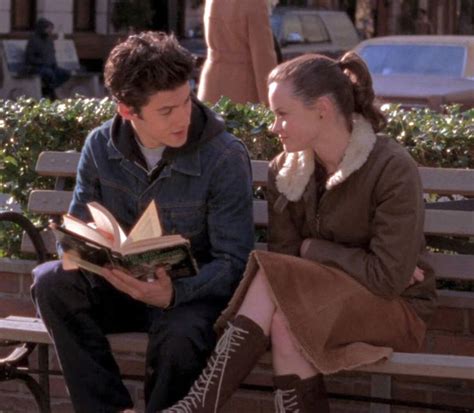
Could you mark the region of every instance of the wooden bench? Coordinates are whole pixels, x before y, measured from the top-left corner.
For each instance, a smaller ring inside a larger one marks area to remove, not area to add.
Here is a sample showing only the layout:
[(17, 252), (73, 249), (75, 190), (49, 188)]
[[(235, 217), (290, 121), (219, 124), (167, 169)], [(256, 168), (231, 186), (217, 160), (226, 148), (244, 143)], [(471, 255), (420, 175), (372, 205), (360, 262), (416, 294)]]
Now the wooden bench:
[(24, 74), (22, 69), (24, 57), (24, 53), (26, 46), (26, 41), (8, 40), (3, 40), (0, 45), (0, 98), (14, 100), (22, 96), (32, 97), (36, 99), (41, 99), (41, 81), (39, 75), (28, 75)]
[[(391, 400), (391, 375), (412, 376), (465, 380), (474, 380), (474, 356), (431, 354), (394, 353), (388, 360), (372, 365), (360, 367), (356, 371), (371, 374), (371, 385), (370, 398), (357, 398), (371, 401), (371, 412), (388, 413), (391, 407), (382, 403), (390, 403), (429, 408), (432, 404), (395, 400)], [(24, 380), (33, 393), (42, 412), (49, 412), (48, 345), (52, 344), (41, 320), (12, 316), (0, 320), (0, 339), (13, 343), (20, 343), (15, 351), (0, 363), (0, 379), (7, 380), (16, 378)], [(30, 194), (28, 210), (36, 214), (58, 217), (66, 211), (73, 192), (64, 190), (66, 180), (74, 178), (79, 157), (78, 152), (43, 152), (38, 158), (36, 170), (39, 175), (56, 177), (55, 189), (49, 190), (35, 190)], [(469, 199), (467, 204), (437, 203), (435, 209), (427, 208), (424, 232), (428, 235), (445, 236), (467, 239), (474, 236), (474, 212)], [(425, 193), (448, 194), (460, 194), (469, 197), (474, 196), (474, 170), (441, 169), (419, 167)], [(431, 260), (436, 269), (438, 278), (448, 280), (474, 281), (474, 255), (460, 255), (439, 252), (431, 254)], [(271, 356), (267, 353), (246, 380), (242, 387), (254, 390), (271, 390)], [(145, 352), (147, 338), (145, 334), (120, 334), (109, 336), (113, 351)], [(36, 248), (28, 236), (23, 237), (22, 250), (32, 252), (45, 249), (39, 256), (42, 261), (55, 252), (53, 236), (46, 230), (41, 231), (41, 237), (30, 226), (29, 231), (36, 240)], [(440, 304), (448, 306), (462, 306), (466, 295), (453, 291), (440, 291)], [(254, 200), (254, 218), (256, 227), (265, 228), (267, 224), (266, 201)], [(264, 161), (252, 161), (255, 186), (265, 186), (268, 163)], [(35, 345), (38, 345), (38, 368), (27, 369), (22, 366)], [(460, 407), (447, 406), (448, 412), (472, 412), (473, 406)], [(39, 384), (30, 378), (29, 373), (39, 373)], [(336, 398), (351, 398), (347, 395), (330, 394)], [(3, 265), (15, 265), (12, 259)], [(266, 248), (265, 244), (258, 244), (256, 248)], [(474, 292), (469, 292), (468, 297), (474, 297)]]
[[(38, 99), (41, 97), (41, 81), (38, 75), (25, 75), (24, 62), (27, 40), (2, 40), (2, 69), (5, 78), (0, 90), (0, 97), (6, 99), (15, 99), (23, 95), (32, 97)], [(71, 78), (56, 90), (57, 95), (59, 99), (72, 97), (76, 94), (92, 97), (100, 97), (104, 96), (104, 92), (100, 82), (100, 74), (86, 71), (81, 68), (73, 40), (68, 39), (54, 40), (57, 61), (59, 66), (71, 72)]]

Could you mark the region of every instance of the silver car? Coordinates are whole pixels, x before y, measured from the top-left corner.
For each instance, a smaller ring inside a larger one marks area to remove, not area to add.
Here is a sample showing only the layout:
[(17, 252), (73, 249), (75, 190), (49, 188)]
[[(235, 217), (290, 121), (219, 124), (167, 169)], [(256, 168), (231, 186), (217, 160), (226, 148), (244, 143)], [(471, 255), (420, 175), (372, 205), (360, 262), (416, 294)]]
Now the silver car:
[(341, 11), (324, 11), (320, 10), (286, 7), (276, 7), (271, 17), (272, 30), (281, 47), (284, 60), (306, 53), (320, 53), (332, 57), (337, 57), (356, 46), (360, 41), (356, 30), (352, 22), (346, 13)]
[(429, 107), (438, 111), (443, 104), (459, 103), (465, 108), (474, 107), (474, 36), (460, 36), (434, 35), (428, 36), (410, 35), (408, 36), (394, 36), (375, 38), (361, 42), (354, 50), (366, 61), (372, 75), (376, 95), (381, 103), (389, 102), (400, 103), (405, 106), (418, 107)]

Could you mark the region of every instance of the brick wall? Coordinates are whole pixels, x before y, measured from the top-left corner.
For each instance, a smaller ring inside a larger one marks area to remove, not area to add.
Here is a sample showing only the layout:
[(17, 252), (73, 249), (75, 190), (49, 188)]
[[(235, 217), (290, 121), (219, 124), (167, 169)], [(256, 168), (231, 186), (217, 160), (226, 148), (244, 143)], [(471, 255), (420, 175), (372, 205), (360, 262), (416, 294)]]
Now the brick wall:
[[(465, 296), (461, 292), (454, 297), (442, 298), (441, 304), (430, 325), (425, 345), (427, 350), (436, 353), (474, 356), (474, 298)], [(447, 404), (465, 407), (474, 406), (474, 383), (457, 380), (395, 377), (392, 382), (392, 398)], [(29, 295), (31, 280), (28, 270), (32, 266), (28, 262), (12, 265), (7, 261), (0, 260), (0, 316), (4, 317), (11, 314), (30, 316), (35, 314)], [(22, 383), (15, 381), (0, 383), (0, 413), (36, 412), (35, 404), (30, 394)], [(250, 412), (261, 413), (274, 412), (271, 395), (240, 390), (225, 407), (224, 413)], [(370, 375), (358, 373), (346, 373), (326, 378), (328, 390), (334, 393), (343, 393), (369, 396), (370, 392)], [(72, 411), (62, 377), (58, 376), (51, 379), (52, 408), (55, 413), (67, 413)], [(124, 373), (138, 375), (143, 372), (143, 354), (118, 354), (119, 365)], [(369, 404), (351, 401), (331, 400), (333, 413), (369, 413)], [(126, 381), (127, 386), (139, 409), (143, 409), (142, 382)], [(392, 413), (425, 413), (429, 410), (409, 408), (392, 408)], [(59, 368), (54, 354), (50, 354), (51, 368)], [(0, 348), (0, 354), (7, 354), (6, 348)]]

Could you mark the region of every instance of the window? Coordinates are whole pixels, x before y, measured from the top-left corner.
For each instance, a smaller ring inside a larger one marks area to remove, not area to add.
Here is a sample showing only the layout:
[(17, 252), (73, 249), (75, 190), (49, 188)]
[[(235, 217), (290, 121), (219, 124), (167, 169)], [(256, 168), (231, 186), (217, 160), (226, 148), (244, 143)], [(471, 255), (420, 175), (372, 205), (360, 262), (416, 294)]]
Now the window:
[(283, 40), (285, 44), (285, 42), (292, 43), (300, 43), (304, 42), (303, 28), (302, 27), (301, 21), (298, 16), (289, 14), (288, 16), (284, 16), (283, 21), (283, 35), (284, 33)]
[(95, 0), (74, 0), (74, 31), (82, 32), (87, 31), (95, 31)]
[(361, 56), (367, 63), (372, 74), (379, 74), (383, 75), (396, 74), (418, 74), (462, 77), (463, 73), (466, 56), (466, 48), (461, 46), (427, 45), (393, 45), (384, 45), (368, 46), (361, 50)]
[(319, 16), (313, 15), (306, 15), (302, 14), (301, 17), (302, 24), (305, 41), (310, 42), (326, 42), (330, 40), (326, 29), (322, 20)]
[(11, 9), (11, 13), (12, 31), (30, 31), (34, 29), (35, 22), (36, 18), (36, 1), (32, 0), (12, 0)]
[(289, 14), (283, 17), (283, 26), (284, 40), (289, 43), (318, 42), (325, 42), (329, 41), (329, 36), (323, 22), (319, 16), (305, 14)]

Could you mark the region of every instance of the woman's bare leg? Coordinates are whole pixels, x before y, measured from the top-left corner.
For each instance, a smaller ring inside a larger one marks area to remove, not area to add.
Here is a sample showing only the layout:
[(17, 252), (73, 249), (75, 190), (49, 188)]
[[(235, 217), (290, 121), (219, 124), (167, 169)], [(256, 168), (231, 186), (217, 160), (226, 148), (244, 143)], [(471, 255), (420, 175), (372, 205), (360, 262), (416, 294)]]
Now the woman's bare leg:
[(243, 315), (251, 319), (261, 327), (266, 335), (271, 335), (273, 364), (275, 375), (296, 374), (302, 379), (313, 376), (317, 373), (313, 366), (305, 359), (296, 345), (294, 339), (288, 329), (285, 317), (275, 304), (272, 297), (270, 287), (262, 269), (260, 269), (253, 280), (241, 305), (237, 313), (239, 315)]
[(243, 301), (237, 313), (251, 319), (261, 327), (265, 335), (269, 336), (272, 322), (273, 314), (275, 313), (276, 307), (270, 293), (270, 288), (262, 269), (260, 269), (255, 276), (250, 285)]
[(314, 371), (309, 370), (308, 364), (301, 356), (298, 349), (293, 345), (282, 314), (278, 311), (273, 299), (272, 293), (264, 272), (260, 269), (255, 276), (250, 285), (235, 318), (230, 322), (209, 359), (208, 364), (196, 381), (187, 396), (165, 412), (174, 412), (189, 411), (195, 413), (203, 413), (219, 409), (237, 388), (239, 383), (244, 379), (268, 347), (270, 335), (274, 344), (273, 355), (277, 375), (287, 371), (302, 378), (314, 375)]
[(289, 331), (287, 325), (288, 325), (285, 317), (281, 311), (277, 310), (274, 314), (272, 321), (271, 330), (272, 355), (274, 374), (279, 375), (296, 374), (302, 379), (311, 377), (319, 372), (309, 363), (295, 343), (295, 340)]

